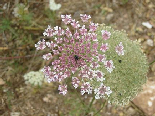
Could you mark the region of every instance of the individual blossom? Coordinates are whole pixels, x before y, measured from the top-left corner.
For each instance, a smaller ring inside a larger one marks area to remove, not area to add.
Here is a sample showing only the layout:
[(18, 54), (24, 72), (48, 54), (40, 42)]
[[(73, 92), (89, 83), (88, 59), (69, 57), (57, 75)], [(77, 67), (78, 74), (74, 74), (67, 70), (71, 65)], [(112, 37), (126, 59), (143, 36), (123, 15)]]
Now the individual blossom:
[(102, 35), (102, 38), (105, 40), (109, 39), (111, 35), (111, 33), (105, 30), (103, 30), (101, 31)]
[(79, 85), (80, 81), (77, 77), (72, 77), (72, 84), (76, 89)]
[(107, 87), (102, 84), (104, 83), (101, 83), (99, 87), (100, 88), (95, 88), (94, 91), (95, 95), (96, 93), (95, 98), (98, 99), (103, 98), (107, 95), (108, 97), (112, 92), (110, 89), (110, 87)]
[(99, 66), (98, 62), (91, 62), (93, 63), (89, 66), (93, 69), (95, 69), (99, 67)]
[(90, 15), (82, 14), (80, 14), (80, 16), (83, 22), (88, 22), (88, 20), (92, 17)]
[(43, 34), (44, 36), (51, 37), (55, 35), (53, 28), (52, 30), (50, 25), (49, 24), (47, 30), (46, 28)]
[(87, 92), (89, 94), (93, 93), (92, 92), (92, 88), (89, 82), (86, 82), (82, 84), (81, 89), (81, 93), (82, 95)]
[(48, 60), (52, 59), (52, 54), (50, 53), (43, 55), (43, 59)]
[(58, 45), (56, 44), (52, 41), (50, 42), (46, 42), (47, 48), (48, 46), (51, 50), (52, 49)]
[(44, 38), (41, 42), (40, 40), (37, 44), (35, 44), (36, 49), (38, 50), (42, 50), (46, 48), (45, 42)]
[(97, 50), (98, 46), (98, 42), (97, 42), (93, 44), (92, 47), (93, 49)]
[(71, 15), (61, 15), (62, 21), (66, 24), (67, 24), (71, 23), (72, 19), (71, 20)]
[(68, 29), (70, 28), (66, 28), (65, 35), (68, 37), (72, 37), (72, 34), (70, 30)]
[(111, 73), (113, 70), (113, 68), (115, 68), (114, 64), (113, 66), (113, 61), (111, 60), (108, 61), (108, 60), (104, 62), (105, 68), (106, 66), (107, 71)]
[(106, 58), (105, 54), (101, 55), (100, 53), (97, 57), (99, 62), (103, 62), (107, 59)]
[(108, 44), (109, 43), (103, 44), (103, 42), (100, 48), (101, 51), (104, 52), (105, 52), (109, 49)]
[(89, 27), (90, 30), (88, 30), (93, 32), (96, 31), (97, 27), (98, 27), (98, 23), (96, 24), (91, 22), (89, 26)]
[(66, 32), (62, 29), (61, 28), (61, 27), (56, 26), (54, 27), (55, 33), (54, 31), (55, 35), (60, 36), (64, 35), (65, 33)]
[(97, 34), (93, 33), (91, 35), (92, 40), (97, 42), (98, 41), (97, 38)]
[(115, 50), (119, 56), (122, 55), (124, 55), (124, 49), (123, 51), (124, 48), (122, 42), (120, 42), (119, 45), (116, 46)]
[(95, 72), (95, 73), (97, 81), (103, 82), (105, 79), (104, 77), (104, 73), (98, 70), (96, 71)]
[(86, 35), (87, 33), (87, 28), (86, 30), (85, 26), (84, 24), (80, 30), (80, 34), (82, 35)]
[(75, 28), (79, 28), (80, 26), (79, 21), (75, 21), (75, 19), (73, 20), (72, 21), (71, 25)]
[(59, 94), (61, 94), (66, 95), (67, 93), (67, 85), (59, 85), (58, 90), (59, 90)]

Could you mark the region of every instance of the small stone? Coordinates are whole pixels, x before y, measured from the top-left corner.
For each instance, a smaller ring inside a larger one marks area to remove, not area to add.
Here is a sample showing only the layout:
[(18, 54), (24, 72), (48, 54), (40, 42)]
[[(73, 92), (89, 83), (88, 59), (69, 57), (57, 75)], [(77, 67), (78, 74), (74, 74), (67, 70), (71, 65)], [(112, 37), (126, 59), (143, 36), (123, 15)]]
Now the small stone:
[(135, 114), (137, 112), (131, 107), (130, 106), (126, 112), (129, 116), (131, 116)]
[(111, 21), (113, 18), (114, 14), (108, 14), (106, 17), (107, 22), (108, 21)]
[(5, 84), (5, 80), (4, 82), (2, 78), (0, 78), (0, 85), (4, 85)]
[(142, 25), (150, 29), (152, 28), (152, 25), (148, 22), (143, 22)]
[(155, 114), (155, 82), (153, 81), (148, 81), (143, 87), (143, 91), (139, 93), (137, 97), (133, 100), (134, 104), (136, 105), (146, 113), (146, 115), (153, 116), (151, 115)]
[(151, 39), (147, 39), (147, 43), (149, 46), (153, 46), (153, 40)]
[(10, 116), (20, 116), (20, 112), (12, 112), (11, 111)]

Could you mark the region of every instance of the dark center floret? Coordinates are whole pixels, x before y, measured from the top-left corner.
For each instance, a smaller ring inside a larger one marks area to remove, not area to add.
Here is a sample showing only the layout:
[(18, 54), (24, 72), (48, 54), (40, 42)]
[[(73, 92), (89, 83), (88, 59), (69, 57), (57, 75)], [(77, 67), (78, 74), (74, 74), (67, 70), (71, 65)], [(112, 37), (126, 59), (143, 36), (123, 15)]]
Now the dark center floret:
[(79, 60), (79, 56), (75, 55), (74, 56), (75, 61)]

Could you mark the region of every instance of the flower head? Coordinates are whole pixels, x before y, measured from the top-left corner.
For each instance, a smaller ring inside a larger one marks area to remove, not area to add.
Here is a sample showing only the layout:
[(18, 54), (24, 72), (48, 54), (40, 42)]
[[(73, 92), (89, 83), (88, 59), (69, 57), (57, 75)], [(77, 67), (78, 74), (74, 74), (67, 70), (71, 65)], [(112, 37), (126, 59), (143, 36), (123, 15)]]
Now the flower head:
[(56, 5), (55, 0), (49, 0), (49, 6), (50, 10), (54, 10), (52, 11), (59, 10), (61, 8), (61, 4), (57, 4)]
[[(43, 34), (44, 36), (51, 37), (51, 40), (42, 40), (38, 42), (35, 46), (37, 50), (49, 49), (50, 52), (42, 56), (44, 60), (49, 60), (49, 66), (45, 66), (42, 70), (48, 82), (56, 82), (61, 84), (58, 88), (60, 94), (65, 95), (67, 92), (66, 78), (71, 78), (71, 82), (74, 88), (80, 88), (81, 90), (80, 92), (82, 95), (95, 93), (95, 98), (97, 99), (110, 97), (108, 99), (115, 103), (119, 101), (119, 103), (129, 101), (129, 98), (135, 95), (140, 88), (140, 87), (136, 85), (140, 85), (145, 82), (145, 78), (139, 78), (144, 76), (146, 72), (147, 67), (145, 59), (142, 54), (139, 47), (137, 47), (134, 43), (126, 39), (126, 34), (121, 31), (114, 31), (111, 27), (97, 24), (92, 22), (88, 21), (91, 17), (88, 15), (81, 14), (80, 16), (82, 21), (77, 21), (71, 18), (71, 15), (61, 15), (62, 21), (67, 25), (64, 29), (58, 26), (52, 27), (48, 26), (45, 30)], [(132, 51), (137, 53), (133, 54), (132, 55)]]

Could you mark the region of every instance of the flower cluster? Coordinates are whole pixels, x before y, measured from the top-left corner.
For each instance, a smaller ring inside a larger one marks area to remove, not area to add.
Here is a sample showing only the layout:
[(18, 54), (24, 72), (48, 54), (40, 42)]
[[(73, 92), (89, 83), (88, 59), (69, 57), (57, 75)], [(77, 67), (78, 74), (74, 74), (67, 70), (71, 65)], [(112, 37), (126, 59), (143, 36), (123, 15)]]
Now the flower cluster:
[(28, 73), (27, 72), (24, 76), (25, 82), (27, 85), (29, 83), (36, 86), (39, 85), (41, 86), (44, 80), (44, 75), (42, 71), (36, 71), (38, 72), (32, 71)]
[[(45, 42), (45, 40), (39, 41), (35, 46), (38, 50), (42, 50), (46, 48), (48, 48), (53, 52), (43, 55), (43, 60), (48, 60), (54, 58), (50, 66), (46, 66), (41, 70), (43, 71), (46, 78), (47, 78), (48, 82), (59, 82), (64, 83), (64, 79), (68, 78), (72, 78), (72, 84), (75, 89), (80, 86), (81, 90), (82, 95), (86, 93), (90, 94), (93, 93), (93, 89), (96, 95), (96, 99), (102, 98), (105, 96), (109, 96), (112, 92), (109, 87), (107, 87), (104, 83), (105, 78), (105, 74), (104, 72), (100, 70), (103, 66), (107, 71), (108, 73), (112, 73), (115, 67), (112, 59), (108, 60), (107, 59), (105, 53), (108, 52), (110, 46), (109, 45), (106, 41), (110, 39), (111, 35), (110, 31), (106, 30), (101, 30), (99, 34), (101, 35), (103, 40), (105, 40), (105, 42), (101, 43), (98, 42), (97, 35), (96, 31), (98, 27), (98, 24), (88, 21), (91, 17), (90, 15), (82, 14), (80, 14), (81, 21), (75, 21), (77, 20), (71, 18), (71, 15), (61, 15), (62, 21), (67, 25), (71, 25), (66, 28), (67, 29), (61, 29), (63, 28), (57, 26), (52, 29), (51, 26), (47, 26), (49, 27), (44, 31), (43, 35), (48, 37), (52, 37), (52, 40), (49, 42)], [(65, 95), (67, 92), (67, 86), (68, 85), (64, 84), (59, 86), (58, 90), (61, 91), (58, 93)], [(116, 48), (115, 50), (118, 54), (119, 55), (124, 55), (123, 46), (121, 42)], [(92, 83), (98, 83), (97, 85)], [(68, 28), (71, 27), (73, 28)]]

